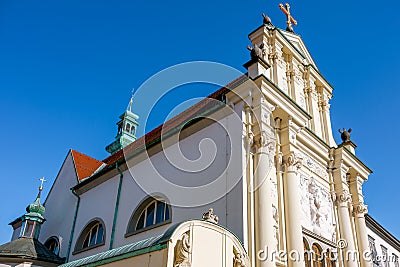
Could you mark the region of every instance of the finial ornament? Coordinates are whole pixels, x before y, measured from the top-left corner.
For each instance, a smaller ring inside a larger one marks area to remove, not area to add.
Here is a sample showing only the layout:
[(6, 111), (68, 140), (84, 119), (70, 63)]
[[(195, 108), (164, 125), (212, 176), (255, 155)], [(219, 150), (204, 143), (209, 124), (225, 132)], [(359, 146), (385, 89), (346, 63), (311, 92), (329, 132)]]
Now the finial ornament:
[(136, 89), (132, 88), (132, 95), (129, 103), (127, 109), (128, 111), (132, 112), (133, 98), (135, 90)]
[(345, 128), (341, 129), (339, 129), (339, 133), (341, 133), (341, 138), (343, 142), (343, 143), (347, 143), (351, 141), (351, 136), (352, 128), (349, 128), (348, 130)]
[(43, 189), (43, 184), (48, 181), (43, 177), (38, 180), (41, 181), (40, 187), (39, 188), (39, 192), (38, 196), (40, 196), (40, 194)]
[(293, 29), (292, 24), (297, 25), (297, 21), (293, 18), (290, 12), (290, 6), (287, 2), (286, 5), (285, 3), (286, 9), (283, 4), (279, 4), (279, 7), (287, 17), (287, 26), (286, 30), (290, 32), (294, 32)]

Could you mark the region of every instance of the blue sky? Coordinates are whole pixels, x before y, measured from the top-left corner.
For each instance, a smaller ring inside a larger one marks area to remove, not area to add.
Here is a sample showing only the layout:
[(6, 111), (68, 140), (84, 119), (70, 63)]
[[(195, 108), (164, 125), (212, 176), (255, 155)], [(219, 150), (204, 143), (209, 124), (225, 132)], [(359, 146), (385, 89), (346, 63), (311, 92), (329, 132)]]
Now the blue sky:
[[(250, 58), (246, 47), (249, 43), (247, 35), (262, 23), (261, 12), (268, 13), (277, 27), (285, 28), (285, 18), (278, 8), (279, 1), (212, 1), (208, 0), (198, 1), (84, 1), (68, 0), (52, 1), (0, 0), (0, 112), (1, 124), (0, 139), (2, 151), (0, 155), (2, 194), (5, 209), (0, 214), (0, 243), (8, 242), (11, 235), (10, 221), (23, 214), (25, 207), (34, 200), (41, 175), (49, 180), (44, 191), (46, 195), (69, 149), (73, 148), (99, 159), (107, 157), (104, 147), (112, 141), (116, 133), (115, 123), (129, 101), (131, 88), (136, 87), (158, 71), (175, 64), (197, 60), (217, 61), (244, 71), (242, 65)], [(314, 1), (291, 1), (292, 13), (300, 24), (294, 30), (302, 36), (321, 72), (335, 88), (332, 104), (332, 120), (335, 137), (339, 139), (338, 128), (353, 127), (353, 141), (358, 144), (357, 155), (375, 171), (365, 186), (366, 201), (373, 216), (399, 238), (400, 236), (398, 205), (400, 181), (397, 172), (399, 144), (397, 138), (400, 127), (398, 123), (398, 100), (400, 96), (398, 77), (400, 57), (398, 50), (399, 21), (397, 13), (400, 8), (399, 1), (388, 1), (383, 5), (376, 1)], [(202, 86), (179, 94), (182, 98), (207, 95), (216, 88)], [(160, 103), (159, 117), (155, 116), (149, 123), (150, 128), (159, 124), (169, 111), (168, 103)]]

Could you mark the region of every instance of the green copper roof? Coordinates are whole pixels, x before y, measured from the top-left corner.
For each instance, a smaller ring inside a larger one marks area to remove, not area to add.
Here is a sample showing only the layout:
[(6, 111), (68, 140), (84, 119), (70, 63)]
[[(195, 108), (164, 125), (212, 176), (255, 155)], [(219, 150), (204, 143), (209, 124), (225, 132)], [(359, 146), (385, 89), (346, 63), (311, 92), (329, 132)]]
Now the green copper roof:
[(39, 194), (35, 201), (26, 208), (26, 210), (28, 213), (29, 214), (34, 214), (43, 215), (45, 212), (45, 208), (40, 202), (40, 192)]
[(160, 242), (163, 238), (163, 234), (159, 236), (153, 237), (130, 244), (88, 257), (67, 263), (66, 263), (58, 267), (71, 267), (86, 266), (84, 267), (93, 266), (97, 266), (111, 262), (124, 259), (154, 251), (160, 250), (166, 248), (166, 243), (161, 244)]
[(36, 260), (54, 263), (60, 264), (64, 262), (64, 259), (58, 256), (48, 249), (41, 243), (36, 239), (30, 238), (26, 238), (22, 237), (11, 242), (4, 244), (0, 246), (0, 257), (11, 258), (18, 258), (25, 259)]
[[(106, 264), (117, 261), (140, 255), (159, 250), (165, 249), (167, 246), (168, 241), (169, 241), (177, 229), (183, 224), (190, 221), (186, 221), (184, 222), (178, 223), (171, 226), (164, 232), (164, 234), (149, 238), (130, 244), (101, 253), (81, 259), (60, 265), (59, 267), (93, 267)], [(218, 225), (220, 227), (231, 233), (239, 240), (232, 232), (225, 227)], [(245, 249), (242, 243), (241, 244), (244, 250)]]

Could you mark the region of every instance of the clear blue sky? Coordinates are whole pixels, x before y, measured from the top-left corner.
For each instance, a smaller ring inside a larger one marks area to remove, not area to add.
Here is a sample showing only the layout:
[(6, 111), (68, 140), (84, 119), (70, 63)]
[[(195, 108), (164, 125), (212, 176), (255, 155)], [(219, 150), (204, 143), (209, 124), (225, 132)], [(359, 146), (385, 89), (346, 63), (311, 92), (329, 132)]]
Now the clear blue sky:
[[(137, 87), (150, 76), (171, 65), (194, 60), (203, 60), (220, 62), (244, 71), (241, 65), (249, 59), (247, 35), (262, 23), (261, 12), (268, 13), (277, 27), (285, 28), (285, 19), (277, 7), (279, 1), (242, 0), (226, 1), (205, 0), (201, 1), (85, 1), (67, 0), (54, 1), (0, 0), (0, 112), (1, 123), (0, 140), (2, 150), (0, 156), (3, 208), (0, 214), (0, 244), (9, 241), (12, 229), (6, 224), (24, 213), (25, 207), (33, 201), (37, 192), (38, 178), (44, 176), (49, 180), (44, 191), (46, 195), (70, 147), (99, 159), (107, 157), (104, 147), (112, 141), (116, 133), (115, 124), (118, 116), (126, 107), (132, 87)], [(400, 57), (398, 51), (399, 15), (400, 5), (399, 1), (386, 1), (385, 5), (377, 1), (291, 1), (292, 11), (299, 24), (294, 30), (302, 36), (322, 73), (335, 88), (332, 104), (332, 119), (335, 136), (339, 140), (338, 127), (353, 127), (353, 140), (358, 144), (357, 155), (375, 171), (365, 186), (366, 201), (373, 216), (393, 233), (400, 238), (399, 220), (400, 180), (397, 172), (399, 144), (397, 136), (400, 130), (398, 115)], [(184, 96), (205, 96), (216, 88), (211, 87), (185, 92)], [(160, 111), (160, 118), (169, 112), (166, 104)], [(161, 120), (155, 118), (149, 123), (155, 127)]]

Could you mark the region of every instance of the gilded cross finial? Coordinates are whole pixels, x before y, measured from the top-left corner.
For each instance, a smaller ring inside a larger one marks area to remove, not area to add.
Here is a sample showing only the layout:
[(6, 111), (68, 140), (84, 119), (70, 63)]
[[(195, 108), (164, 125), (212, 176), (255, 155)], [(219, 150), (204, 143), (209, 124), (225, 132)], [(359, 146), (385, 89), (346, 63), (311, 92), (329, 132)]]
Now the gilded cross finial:
[(292, 26), (292, 24), (297, 25), (297, 22), (293, 17), (290, 12), (290, 6), (287, 2), (286, 5), (285, 3), (286, 9), (283, 4), (279, 4), (279, 7), (287, 17), (287, 26), (286, 30), (292, 32), (294, 32)]

